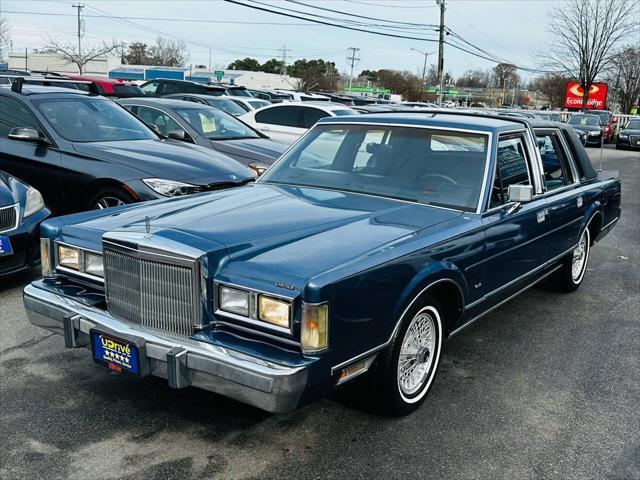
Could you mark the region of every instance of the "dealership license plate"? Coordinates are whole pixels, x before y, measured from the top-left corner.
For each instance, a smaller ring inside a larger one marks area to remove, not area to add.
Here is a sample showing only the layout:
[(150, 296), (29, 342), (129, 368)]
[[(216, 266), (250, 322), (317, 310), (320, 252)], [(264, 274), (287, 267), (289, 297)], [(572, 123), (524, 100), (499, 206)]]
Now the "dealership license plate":
[(10, 255), (13, 253), (11, 244), (8, 236), (6, 236), (0, 235), (0, 256), (5, 256)]
[(111, 369), (118, 372), (129, 372), (135, 374), (140, 374), (140, 369), (139, 354), (137, 346), (130, 342), (96, 330), (91, 330), (90, 334), (91, 338), (91, 343), (94, 361)]

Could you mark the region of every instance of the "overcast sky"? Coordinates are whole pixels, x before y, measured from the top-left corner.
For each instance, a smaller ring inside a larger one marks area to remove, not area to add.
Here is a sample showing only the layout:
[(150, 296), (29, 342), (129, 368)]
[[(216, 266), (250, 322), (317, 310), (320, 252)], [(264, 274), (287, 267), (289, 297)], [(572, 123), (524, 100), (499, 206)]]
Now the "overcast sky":
[[(112, 39), (127, 42), (140, 41), (150, 44), (160, 34), (185, 41), (190, 51), (190, 64), (208, 64), (211, 46), (214, 66), (225, 66), (236, 58), (253, 57), (262, 62), (270, 58), (283, 56), (280, 50), (286, 44), (289, 62), (302, 58), (322, 58), (334, 61), (340, 71), (347, 71), (346, 52), (348, 47), (358, 47), (361, 59), (355, 70), (388, 68), (420, 72), (424, 57), (410, 48), (431, 52), (437, 51), (437, 43), (384, 37), (305, 22), (216, 0), (189, 1), (185, 0), (86, 0), (84, 42), (90, 44)], [(494, 55), (519, 65), (536, 67), (540, 65), (540, 54), (548, 43), (547, 23), (549, 10), (565, 2), (559, 0), (447, 0), (446, 25), (465, 39)], [(76, 41), (76, 10), (70, 1), (0, 0), (0, 8), (10, 25), (14, 51), (41, 47), (47, 34), (58, 40)], [(305, 3), (359, 15), (410, 23), (438, 24), (439, 12), (434, 0), (299, 0)], [(456, 50), (448, 45), (445, 49), (445, 69), (456, 76), (468, 69), (493, 67), (493, 63)], [(264, 4), (336, 17), (334, 13), (316, 10), (283, 0), (259, 0)], [(105, 14), (130, 18), (126, 21), (111, 18), (98, 18), (90, 16)], [(438, 33), (424, 29), (415, 32), (435, 38)], [(132, 19), (132, 17), (163, 18), (168, 20)], [(429, 56), (429, 64), (434, 63), (438, 55)], [(379, 30), (378, 27), (357, 27)], [(369, 23), (381, 22), (360, 19)]]

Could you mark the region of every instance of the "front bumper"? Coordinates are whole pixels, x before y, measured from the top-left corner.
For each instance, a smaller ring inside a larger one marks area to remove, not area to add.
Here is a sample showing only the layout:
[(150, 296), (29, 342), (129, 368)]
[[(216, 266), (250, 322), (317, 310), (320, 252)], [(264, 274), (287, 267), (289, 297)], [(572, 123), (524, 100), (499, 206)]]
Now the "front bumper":
[(89, 332), (94, 328), (140, 344), (140, 360), (148, 364), (148, 374), (167, 379), (170, 387), (179, 388), (194, 386), (226, 396), (273, 413), (282, 413), (295, 409), (306, 387), (308, 372), (306, 367), (292, 367), (280, 365), (228, 349), (194, 340), (160, 336), (116, 319), (99, 309), (76, 302), (69, 298), (43, 289), (32, 284), (24, 288), (24, 303), (29, 321), (35, 325), (63, 336), (65, 347), (80, 347), (91, 348)]

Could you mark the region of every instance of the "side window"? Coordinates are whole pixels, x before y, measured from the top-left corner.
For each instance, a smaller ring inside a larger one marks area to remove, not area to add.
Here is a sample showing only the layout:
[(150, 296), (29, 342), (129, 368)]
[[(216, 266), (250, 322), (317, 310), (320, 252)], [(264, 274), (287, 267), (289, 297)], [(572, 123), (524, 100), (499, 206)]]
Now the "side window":
[(271, 121), (267, 123), (269, 123), (277, 125), (300, 128), (301, 127), (300, 120), (300, 116), (301, 112), (300, 107), (290, 106), (275, 108), (271, 109), (272, 113)]
[(545, 188), (548, 192), (569, 184), (573, 183), (573, 176), (569, 167), (567, 158), (556, 133), (549, 133), (547, 134), (537, 134), (537, 145), (541, 156), (543, 168)]
[(258, 123), (262, 123), (269, 124), (273, 123), (273, 108), (270, 108), (266, 109), (256, 113), (255, 117), (255, 121)]
[(305, 107), (302, 108), (303, 114), (302, 123), (301, 127), (308, 129), (312, 127), (316, 122), (322, 118), (329, 116), (329, 114), (320, 109)]
[(158, 88), (159, 82), (155, 81), (153, 81), (140, 88), (147, 94), (155, 94)]
[(168, 135), (169, 132), (175, 130), (183, 130), (181, 126), (171, 117), (165, 113), (153, 108), (143, 106), (139, 106), (137, 115), (148, 124), (156, 125), (163, 135)]
[(7, 138), (10, 131), (16, 127), (27, 127), (38, 128), (38, 122), (28, 109), (20, 102), (14, 99), (8, 97), (0, 96), (0, 110), (2, 113), (0, 116), (0, 137)]
[(173, 82), (163, 82), (160, 87), (158, 91), (159, 96), (160, 95), (168, 95), (173, 94), (182, 93), (180, 88), (178, 84)]
[(518, 135), (500, 138), (498, 144), (496, 174), (492, 191), (490, 208), (509, 203), (508, 192), (509, 185), (517, 184), (524, 185), (531, 185), (524, 138), (519, 133)]

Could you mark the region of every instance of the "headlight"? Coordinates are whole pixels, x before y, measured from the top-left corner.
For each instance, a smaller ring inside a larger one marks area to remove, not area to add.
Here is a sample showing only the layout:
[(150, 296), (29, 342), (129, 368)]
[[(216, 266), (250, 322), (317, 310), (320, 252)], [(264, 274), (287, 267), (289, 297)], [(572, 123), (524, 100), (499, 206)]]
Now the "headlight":
[(290, 304), (289, 302), (262, 295), (258, 296), (258, 318), (263, 321), (269, 323), (285, 328), (289, 328), (290, 324)]
[(589, 135), (592, 136), (596, 136), (601, 134), (601, 131), (597, 130), (599, 131), (589, 131)]
[(201, 191), (201, 187), (194, 185), (176, 181), (154, 178), (142, 180), (147, 186), (160, 195), (169, 196), (178, 196), (191, 194)]
[(57, 255), (58, 265), (67, 268), (80, 271), (80, 253), (79, 249), (62, 245), (57, 245)]
[(249, 292), (224, 286), (221, 286), (219, 292), (219, 309), (232, 313), (248, 317), (249, 315)]
[(627, 139), (628, 137), (628, 135), (626, 134), (620, 133), (619, 136), (620, 139)]
[(103, 257), (100, 255), (88, 252), (84, 252), (84, 265), (83, 272), (87, 274), (103, 278), (104, 276)]
[(301, 332), (301, 344), (304, 353), (316, 353), (325, 349), (328, 347), (328, 304), (310, 304), (302, 303)]
[(51, 274), (53, 270), (53, 265), (51, 260), (50, 243), (50, 239), (46, 238), (40, 238), (40, 250), (41, 264), (42, 276), (45, 277)]
[(24, 212), (23, 216), (27, 217), (40, 210), (45, 206), (43, 199), (39, 191), (34, 188), (29, 187), (26, 194), (26, 200)]

